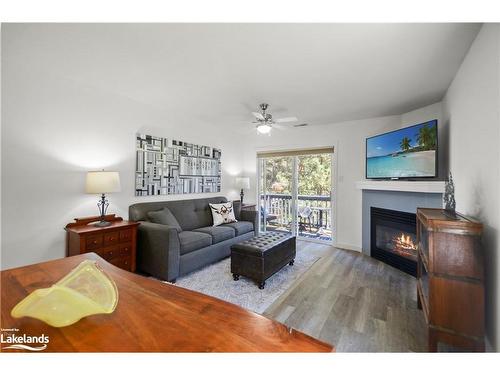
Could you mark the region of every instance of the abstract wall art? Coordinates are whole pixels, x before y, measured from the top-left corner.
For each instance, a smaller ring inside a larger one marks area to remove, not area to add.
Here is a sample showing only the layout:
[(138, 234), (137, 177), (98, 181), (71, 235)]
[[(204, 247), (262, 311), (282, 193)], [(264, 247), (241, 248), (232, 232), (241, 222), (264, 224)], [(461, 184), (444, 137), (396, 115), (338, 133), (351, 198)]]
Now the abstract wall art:
[(141, 134), (137, 134), (136, 139), (136, 196), (143, 196), (196, 193), (212, 193), (221, 191), (221, 151), (216, 148), (189, 143), (166, 138)]

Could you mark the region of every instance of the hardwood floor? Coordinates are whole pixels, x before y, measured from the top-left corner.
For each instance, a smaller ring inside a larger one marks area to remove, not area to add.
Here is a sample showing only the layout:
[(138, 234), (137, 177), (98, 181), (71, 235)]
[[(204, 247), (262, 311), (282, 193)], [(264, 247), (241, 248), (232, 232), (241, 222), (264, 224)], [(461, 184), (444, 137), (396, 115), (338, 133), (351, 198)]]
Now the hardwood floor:
[(265, 311), (264, 315), (334, 345), (338, 352), (420, 352), (427, 350), (427, 333), (423, 312), (417, 309), (415, 278), (372, 258), (353, 251), (344, 250), (325, 245), (302, 241), (297, 241), (297, 250), (317, 252), (321, 257), (292, 287)]

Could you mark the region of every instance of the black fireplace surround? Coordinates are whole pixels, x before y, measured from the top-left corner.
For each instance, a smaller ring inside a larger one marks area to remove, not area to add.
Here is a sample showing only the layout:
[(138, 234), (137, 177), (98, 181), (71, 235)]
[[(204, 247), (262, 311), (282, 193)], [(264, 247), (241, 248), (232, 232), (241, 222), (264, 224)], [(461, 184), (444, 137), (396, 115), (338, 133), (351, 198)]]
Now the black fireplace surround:
[(375, 258), (401, 270), (402, 271), (416, 277), (417, 264), (416, 261), (417, 257), (416, 244), (416, 214), (374, 207), (370, 207), (370, 255)]

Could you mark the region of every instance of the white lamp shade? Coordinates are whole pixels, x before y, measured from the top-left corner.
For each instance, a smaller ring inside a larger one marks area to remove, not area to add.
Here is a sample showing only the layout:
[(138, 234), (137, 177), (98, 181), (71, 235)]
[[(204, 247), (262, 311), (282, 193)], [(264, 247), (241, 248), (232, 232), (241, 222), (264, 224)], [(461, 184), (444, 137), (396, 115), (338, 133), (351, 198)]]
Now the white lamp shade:
[(238, 177), (237, 176), (236, 181), (237, 188), (242, 189), (250, 189), (250, 178), (248, 177)]
[(121, 188), (119, 174), (118, 172), (102, 171), (96, 171), (94, 172), (87, 172), (86, 181), (86, 193), (97, 194), (109, 193), (120, 192)]

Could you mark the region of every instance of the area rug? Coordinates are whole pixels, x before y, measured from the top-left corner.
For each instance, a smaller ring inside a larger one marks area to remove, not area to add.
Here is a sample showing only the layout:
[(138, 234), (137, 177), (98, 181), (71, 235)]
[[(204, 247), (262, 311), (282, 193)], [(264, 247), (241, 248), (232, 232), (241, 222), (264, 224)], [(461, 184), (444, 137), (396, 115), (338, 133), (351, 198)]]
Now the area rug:
[(296, 257), (295, 262), (293, 266), (286, 265), (283, 269), (269, 278), (266, 282), (265, 289), (261, 290), (254, 281), (241, 276), (238, 281), (234, 281), (230, 269), (230, 257), (216, 263), (205, 267), (199, 270), (177, 279), (176, 285), (181, 287), (199, 292), (224, 300), (258, 313), (262, 313), (275, 301), (306, 271), (321, 257), (308, 251), (298, 251)]

